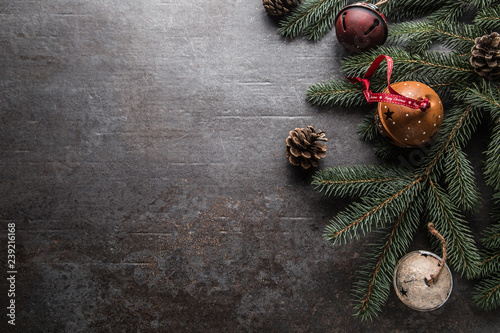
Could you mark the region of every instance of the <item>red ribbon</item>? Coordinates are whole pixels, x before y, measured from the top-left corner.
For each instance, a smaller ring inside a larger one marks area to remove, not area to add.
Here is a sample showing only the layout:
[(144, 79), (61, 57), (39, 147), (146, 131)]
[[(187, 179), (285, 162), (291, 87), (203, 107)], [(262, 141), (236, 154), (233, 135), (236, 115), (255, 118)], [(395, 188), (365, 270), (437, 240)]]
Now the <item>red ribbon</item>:
[[(400, 94), (393, 89), (390, 84), (390, 79), (393, 67), (393, 61), (391, 57), (384, 55), (379, 55), (373, 62), (362, 79), (358, 77), (346, 77), (350, 82), (355, 83), (360, 82), (363, 86), (363, 92), (367, 101), (370, 103), (375, 102), (382, 102), (402, 105), (414, 109), (419, 109), (423, 111), (430, 107), (430, 102), (426, 97), (421, 100), (418, 100), (407, 97)], [(375, 93), (371, 91), (369, 87), (371, 78), (380, 64), (383, 60), (387, 60), (387, 79), (389, 94), (383, 93)]]

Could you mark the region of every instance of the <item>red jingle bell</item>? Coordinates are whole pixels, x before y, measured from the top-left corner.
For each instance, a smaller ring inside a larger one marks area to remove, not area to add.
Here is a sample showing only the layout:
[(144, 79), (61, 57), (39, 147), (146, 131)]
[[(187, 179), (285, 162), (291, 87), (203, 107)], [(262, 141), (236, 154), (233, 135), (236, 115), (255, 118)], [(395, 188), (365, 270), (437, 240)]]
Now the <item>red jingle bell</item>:
[(336, 22), (335, 28), (338, 41), (343, 46), (349, 51), (359, 53), (381, 45), (386, 41), (388, 34), (388, 27), (386, 19), (383, 13), (375, 5), (367, 3), (356, 3), (344, 7), (337, 15), (335, 20)]

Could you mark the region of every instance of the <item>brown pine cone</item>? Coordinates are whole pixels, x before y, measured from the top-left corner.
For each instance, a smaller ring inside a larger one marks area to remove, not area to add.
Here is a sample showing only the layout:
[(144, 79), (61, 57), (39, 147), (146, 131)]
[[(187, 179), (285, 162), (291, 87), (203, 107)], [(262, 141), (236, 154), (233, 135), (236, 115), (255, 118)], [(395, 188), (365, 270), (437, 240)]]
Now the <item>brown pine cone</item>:
[(319, 143), (318, 141), (327, 141), (324, 131), (316, 131), (313, 126), (307, 126), (307, 129), (301, 128), (295, 128), (295, 130), (290, 131), (286, 141), (286, 156), (292, 165), (299, 166), (304, 169), (307, 169), (311, 167), (317, 167), (320, 159), (325, 157), (327, 148), (324, 144)]
[(300, 4), (302, 0), (263, 0), (263, 7), (264, 5), (266, 11), (269, 15), (276, 16), (282, 16), (288, 14), (289, 12)]
[(500, 33), (494, 32), (492, 34), (475, 38), (475, 45), (472, 47), (471, 52), (470, 62), (476, 73), (483, 77), (496, 78), (500, 75)]

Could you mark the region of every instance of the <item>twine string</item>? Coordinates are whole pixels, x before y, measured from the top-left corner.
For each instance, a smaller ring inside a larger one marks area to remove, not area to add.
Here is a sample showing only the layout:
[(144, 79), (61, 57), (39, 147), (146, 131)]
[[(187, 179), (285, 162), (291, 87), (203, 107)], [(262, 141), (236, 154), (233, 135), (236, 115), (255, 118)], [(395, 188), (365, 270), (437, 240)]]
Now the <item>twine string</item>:
[(438, 277), (445, 265), (447, 256), (446, 246), (446, 242), (444, 238), (435, 228), (433, 223), (428, 223), (428, 228), (430, 233), (435, 236), (439, 238), (442, 244), (442, 250), (443, 256), (438, 270), (435, 274), (431, 274), (429, 279), (426, 278), (425, 281), (429, 286), (437, 281)]

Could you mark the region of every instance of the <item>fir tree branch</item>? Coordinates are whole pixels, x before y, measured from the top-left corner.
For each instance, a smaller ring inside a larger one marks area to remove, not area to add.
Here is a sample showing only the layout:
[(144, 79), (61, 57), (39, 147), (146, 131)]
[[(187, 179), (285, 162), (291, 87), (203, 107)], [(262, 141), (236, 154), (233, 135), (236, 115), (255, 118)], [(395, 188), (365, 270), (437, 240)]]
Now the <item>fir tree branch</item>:
[(472, 83), (472, 85), (463, 90), (456, 91), (455, 94), (457, 99), (462, 100), (466, 103), (482, 109), (485, 111), (490, 113), (493, 118), (500, 117), (500, 93), (498, 83), (488, 82), (484, 80), (480, 83)]
[[(491, 33), (491, 32), (500, 30), (500, 5), (497, 4), (496, 6), (489, 7), (483, 7), (477, 14), (474, 19), (473, 23), (481, 28), (485, 31), (484, 35)], [(481, 37), (479, 34), (477, 37)]]
[[(373, 61), (380, 54), (385, 54), (392, 57), (394, 62), (394, 67), (391, 79), (392, 82), (415, 80), (429, 85), (442, 84), (446, 82), (455, 82), (455, 84), (462, 82), (473, 82), (480, 79), (470, 66), (468, 60), (455, 54), (451, 54), (445, 55), (435, 52), (428, 51), (421, 54), (412, 54), (399, 47), (381, 47), (377, 50), (374, 50), (350, 56), (342, 61), (341, 68), (347, 77), (353, 76), (362, 77)], [(382, 63), (377, 72), (385, 73), (387, 67), (385, 63)], [(375, 73), (374, 77), (380, 75), (385, 79), (385, 75)]]
[(486, 310), (491, 310), (500, 307), (500, 191), (493, 195), (493, 201), (495, 205), (491, 215), (493, 225), (485, 231), (485, 235), (482, 239), (482, 242), (485, 247), (481, 254), (482, 260), (480, 268), (483, 279), (476, 285), (473, 296), (473, 299), (477, 306)]
[(460, 0), (462, 1), (452, 0), (448, 0), (446, 4), (433, 13), (428, 17), (430, 21), (435, 23), (438, 22), (446, 22), (455, 23), (463, 14), (469, 1)]
[(478, 307), (484, 310), (492, 310), (498, 308), (500, 305), (500, 273), (497, 273), (491, 276), (485, 278), (480, 281), (476, 286), (474, 290), (473, 300)]
[(486, 153), (486, 157), (483, 174), (484, 174), (486, 184), (493, 187), (496, 191), (500, 190), (500, 117), (494, 126), (492, 130), (491, 138)]
[[(378, 157), (382, 159), (394, 159), (402, 157), (407, 155), (408, 151), (407, 149), (398, 147), (390, 143), (384, 138), (382, 137), (374, 142), (374, 154)], [(408, 168), (414, 168), (411, 164)]]
[(352, 204), (344, 211), (338, 214), (325, 229), (324, 238), (333, 244), (345, 243), (350, 240), (358, 238), (360, 233), (365, 234), (371, 231), (372, 225), (383, 225), (394, 216), (398, 216), (415, 197), (420, 190), (420, 182), (423, 178), (417, 178), (407, 185), (391, 195), (383, 199), (371, 197), (366, 197), (362, 198), (361, 202), (356, 202)]
[(496, 224), (488, 229), (487, 232), (487, 236), (485, 236), (482, 240), (483, 245), (487, 248), (492, 249), (499, 249), (500, 247), (500, 223)]
[(448, 147), (446, 156), (444, 159), (444, 173), (450, 198), (457, 207), (466, 212), (471, 213), (476, 212), (480, 205), (480, 197), (479, 190), (476, 183), (474, 171), (470, 162), (466, 157), (465, 153), (453, 142), (450, 143), (452, 144)]
[(452, 23), (457, 22), (460, 17), (468, 10), (474, 10), (478, 8), (483, 8), (491, 6), (493, 0), (449, 0), (436, 11), (429, 15), (430, 20), (435, 23), (448, 22)]
[(379, 132), (376, 125), (373, 111), (365, 116), (360, 124), (358, 125), (357, 130), (358, 133), (363, 140), (368, 141), (374, 140), (375, 138), (379, 137)]
[(335, 23), (334, 20), (337, 12), (345, 6), (349, 2), (346, 0), (307, 0), (303, 2), (296, 8), (281, 22), (279, 31), (281, 35), (288, 39), (292, 39), (300, 35), (305, 35), (314, 41), (321, 39), (328, 31), (332, 29)]
[[(436, 227), (447, 241), (448, 255), (449, 260), (447, 262), (456, 270), (466, 275), (467, 278), (473, 278), (477, 275), (480, 259), (478, 250), (474, 242), (471, 231), (467, 225), (465, 220), (444, 190), (437, 184), (430, 180), (428, 189), (427, 206), (427, 220), (433, 222)], [(440, 249), (440, 241), (434, 240), (434, 245)]]
[[(443, 56), (433, 52), (425, 52), (424, 56), (412, 55), (400, 48), (388, 47), (375, 51), (370, 51), (357, 55), (353, 55), (343, 61), (341, 67), (346, 72), (346, 76), (355, 77), (363, 77), (368, 68), (380, 52), (391, 56), (395, 63), (391, 81), (408, 81), (413, 80), (422, 82), (431, 86), (443, 88), (442, 92), (446, 92), (451, 84), (457, 86), (457, 82), (470, 82), (478, 78), (467, 62), (455, 55)], [(309, 87), (306, 93), (307, 99), (311, 104), (350, 107), (366, 105), (360, 85), (351, 83), (345, 79), (317, 83)], [(372, 80), (371, 86), (373, 91), (382, 91), (387, 85), (386, 76), (376, 73)], [(378, 70), (381, 74), (386, 70), (386, 66), (383, 62)]]
[(482, 256), (480, 265), (479, 267), (481, 276), (485, 276), (489, 275), (493, 273), (500, 272), (500, 250), (498, 249), (496, 250), (486, 250), (482, 252)]
[(402, 43), (409, 52), (417, 53), (421, 53), (428, 50), (430, 46), (438, 42), (442, 45), (451, 49), (455, 53), (466, 53), (470, 55), (470, 48), (474, 45), (474, 41), (477, 36), (482, 34), (478, 28), (472, 25), (461, 24), (440, 22), (441, 23), (432, 23), (428, 21), (414, 21), (412, 22), (405, 22), (391, 27), (389, 39), (396, 43)]
[(317, 41), (327, 34), (335, 25), (335, 19), (337, 14), (343, 7), (347, 5), (349, 1), (345, 0), (337, 0), (337, 2), (325, 9), (321, 17), (313, 24), (307, 28), (304, 32), (305, 35), (309, 37), (310, 40)]
[(491, 216), (493, 223), (500, 224), (500, 192), (498, 192), (493, 195), (492, 200), (493, 201), (495, 205), (493, 209), (492, 210)]
[(334, 167), (319, 171), (314, 175), (312, 183), (318, 191), (328, 196), (345, 197), (361, 197), (376, 192), (385, 195), (389, 195), (393, 193), (395, 188), (401, 188), (407, 185), (412, 180), (403, 170), (388, 166), (360, 165), (356, 166), (344, 166)]
[(500, 94), (498, 85), (490, 82), (484, 82), (481, 84), (476, 84), (468, 88), (462, 92), (457, 92), (456, 95), (466, 103), (473, 105), (481, 110), (490, 114), (493, 121), (493, 127), (491, 137), (486, 154), (486, 159), (484, 169), (484, 174), (487, 185), (491, 186), (496, 190), (500, 190)]
[(491, 214), (492, 226), (484, 231), (484, 237), (481, 239), (482, 243), (486, 249), (492, 250), (496, 249), (500, 249), (500, 192), (496, 192), (493, 196), (492, 200), (495, 206), (492, 210)]
[(392, 275), (398, 259), (407, 251), (414, 236), (417, 230), (422, 207), (418, 199), (408, 204), (406, 208), (399, 216), (396, 222), (389, 232), (374, 245), (370, 246), (372, 251), (368, 255), (370, 258), (363, 270), (358, 273), (360, 277), (355, 283), (353, 287), (354, 309), (354, 315), (366, 321), (371, 320), (380, 312), (388, 297), (392, 283)]
[(419, 0), (390, 0), (385, 6), (382, 10), (388, 19), (392, 20), (397, 21), (408, 19), (412, 19), (418, 17), (426, 15), (435, 11), (444, 5), (448, 0), (437, 0), (433, 1)]
[(334, 105), (346, 107), (353, 107), (367, 105), (363, 98), (363, 94), (361, 86), (350, 82), (345, 79), (338, 81), (331, 80), (330, 82), (318, 83), (309, 87), (306, 93), (307, 102), (317, 105)]
[(463, 147), (476, 129), (480, 121), (481, 112), (471, 106), (465, 105), (457, 105), (449, 110), (444, 120), (438, 137), (429, 151), (427, 156), (424, 160), (422, 167), (417, 170), (417, 173), (426, 176), (431, 176), (438, 178), (444, 171), (444, 162), (446, 153), (452, 143), (459, 147)]

